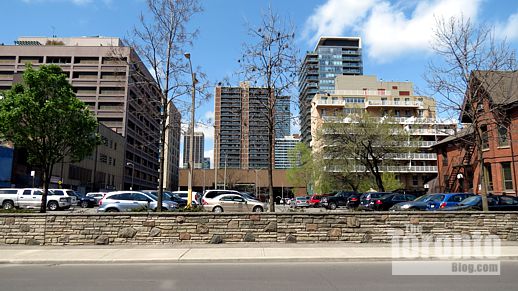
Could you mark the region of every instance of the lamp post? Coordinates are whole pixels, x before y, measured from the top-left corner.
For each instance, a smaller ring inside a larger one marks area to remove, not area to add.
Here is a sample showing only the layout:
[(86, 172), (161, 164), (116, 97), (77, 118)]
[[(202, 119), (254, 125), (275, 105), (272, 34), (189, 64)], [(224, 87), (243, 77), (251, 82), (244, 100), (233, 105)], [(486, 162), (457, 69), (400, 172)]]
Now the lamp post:
[(217, 189), (218, 177), (218, 171), (219, 163), (218, 158), (219, 154), (218, 149), (218, 140), (219, 134), (216, 130), (216, 126), (215, 128), (214, 143), (215, 150), (214, 151), (214, 189)]
[(226, 186), (227, 170), (227, 153), (225, 153), (225, 157), (224, 172), (224, 190), (226, 190)]
[(134, 182), (134, 164), (131, 162), (127, 162), (126, 164), (127, 166), (131, 166), (132, 167), (132, 171), (131, 184), (130, 188), (131, 192), (133, 190)]
[(191, 95), (192, 100), (191, 111), (190, 137), (189, 154), (189, 163), (188, 167), (189, 171), (188, 180), (188, 202), (187, 206), (191, 208), (192, 202), (192, 185), (193, 179), (194, 157), (193, 153), (194, 147), (194, 137), (195, 115), (195, 92), (196, 78), (195, 73), (193, 73), (191, 57), (190, 53), (184, 53), (184, 57), (189, 60), (189, 64), (191, 75), (192, 82)]

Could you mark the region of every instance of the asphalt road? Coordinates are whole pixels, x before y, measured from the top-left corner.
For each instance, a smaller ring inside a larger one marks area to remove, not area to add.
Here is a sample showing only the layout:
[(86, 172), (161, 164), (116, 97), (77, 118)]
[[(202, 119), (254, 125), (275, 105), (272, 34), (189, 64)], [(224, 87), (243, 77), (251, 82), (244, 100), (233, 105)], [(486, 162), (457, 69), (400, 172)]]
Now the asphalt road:
[(516, 290), (518, 283), (518, 261), (501, 262), (501, 276), (391, 276), (391, 262), (305, 263), (246, 263), (208, 264), (150, 264), (116, 265), (0, 265), (0, 290), (43, 290), (72, 290), (76, 291), (93, 290), (129, 291), (134, 290), (223, 290), (228, 291), (259, 290), (388, 290)]

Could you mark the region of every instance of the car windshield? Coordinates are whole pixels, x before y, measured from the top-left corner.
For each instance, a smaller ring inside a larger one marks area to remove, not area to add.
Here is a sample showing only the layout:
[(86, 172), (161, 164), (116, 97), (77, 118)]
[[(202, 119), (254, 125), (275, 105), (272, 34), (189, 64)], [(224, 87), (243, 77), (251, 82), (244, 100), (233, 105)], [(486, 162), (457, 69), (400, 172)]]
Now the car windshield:
[(306, 197), (297, 197), (296, 200), (306, 200)]
[(472, 196), (463, 200), (458, 204), (463, 205), (474, 205), (478, 204), (479, 200), (480, 200), (480, 196)]

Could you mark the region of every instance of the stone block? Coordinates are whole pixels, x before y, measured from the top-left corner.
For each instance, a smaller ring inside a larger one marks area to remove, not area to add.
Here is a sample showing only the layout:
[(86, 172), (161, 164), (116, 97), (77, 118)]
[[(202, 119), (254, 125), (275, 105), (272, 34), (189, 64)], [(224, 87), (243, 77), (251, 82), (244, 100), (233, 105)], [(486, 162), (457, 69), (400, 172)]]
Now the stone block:
[(277, 230), (277, 222), (271, 221), (273, 222), (269, 222), (267, 226), (263, 229), (263, 231), (268, 232), (276, 232)]
[(155, 227), (153, 227), (150, 231), (149, 236), (152, 237), (156, 237), (160, 235), (161, 234), (161, 230), (159, 228)]
[(182, 240), (190, 240), (191, 238), (191, 237), (190, 233), (184, 232), (183, 232), (179, 234), (179, 239)]
[(318, 225), (314, 223), (310, 223), (306, 224), (306, 228), (305, 226), (306, 231), (316, 231), (318, 229)]
[(28, 245), (41, 245), (41, 242), (33, 238), (28, 238), (30, 239), (26, 239), (25, 244)]
[(253, 221), (259, 221), (261, 220), (261, 216), (259, 215), (250, 215), (250, 220)]
[(411, 216), (410, 219), (410, 224), (414, 224), (415, 225), (419, 224), (420, 220), (418, 216)]
[(297, 243), (297, 238), (293, 235), (290, 234), (286, 236), (285, 242), (288, 243)]
[(63, 243), (68, 243), (70, 241), (70, 237), (67, 235), (63, 235), (65, 236), (61, 236), (58, 238), (58, 242)]
[(183, 216), (177, 216), (176, 218), (176, 222), (179, 223), (184, 223), (185, 221), (185, 217)]
[(230, 220), (232, 221), (228, 222), (227, 227), (228, 229), (232, 229), (239, 228), (239, 221), (237, 220)]
[(26, 224), (20, 226), (20, 231), (23, 232), (29, 232), (30, 230), (30, 226), (28, 225), (24, 225)]
[(224, 242), (222, 237), (219, 235), (213, 235), (209, 243), (212, 244), (220, 244)]
[(247, 232), (243, 237), (243, 241), (246, 242), (255, 242), (255, 237), (252, 232)]
[(209, 227), (208, 229), (207, 225), (203, 224), (199, 224), (196, 229), (196, 233), (201, 234), (205, 234), (209, 233)]
[(341, 236), (342, 232), (340, 228), (333, 228), (329, 230), (327, 234), (330, 237), (337, 237)]
[(155, 221), (153, 220), (147, 220), (145, 221), (141, 224), (145, 227), (154, 227), (155, 225)]
[(94, 242), (95, 244), (96, 245), (108, 245), (109, 243), (109, 237), (104, 235), (100, 235), (102, 236), (98, 236), (95, 240)]
[(118, 237), (121, 238), (133, 238), (136, 234), (137, 232), (138, 231), (131, 227), (127, 227), (120, 229), (120, 231), (118, 233)]
[(13, 217), (8, 217), (6, 218), (5, 219), (5, 225), (13, 225), (15, 222), (15, 218)]
[(350, 216), (352, 217), (347, 217), (347, 227), (356, 228), (360, 227), (360, 223), (359, 219), (355, 216)]
[(17, 239), (6, 239), (5, 242), (7, 244), (18, 244), (19, 240)]

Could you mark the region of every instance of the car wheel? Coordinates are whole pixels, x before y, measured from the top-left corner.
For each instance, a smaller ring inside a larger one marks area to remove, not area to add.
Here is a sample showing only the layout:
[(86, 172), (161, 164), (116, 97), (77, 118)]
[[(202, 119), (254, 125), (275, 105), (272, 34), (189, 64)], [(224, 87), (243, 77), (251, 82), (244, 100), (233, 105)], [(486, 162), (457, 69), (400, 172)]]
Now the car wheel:
[(264, 210), (261, 206), (257, 206), (253, 208), (253, 212), (263, 212)]
[(11, 201), (4, 201), (2, 206), (4, 210), (9, 210), (14, 208), (14, 203)]
[(83, 208), (87, 208), (89, 205), (90, 204), (86, 201), (82, 201), (80, 204), (81, 207)]
[(333, 202), (330, 202), (329, 205), (329, 209), (334, 210), (337, 208), (337, 204)]
[(219, 206), (217, 206), (213, 208), (213, 212), (217, 213), (221, 213), (223, 212), (223, 208)]
[(59, 209), (59, 207), (58, 203), (54, 201), (49, 201), (51, 202), (48, 202), (47, 206), (50, 211), (55, 211)]
[(108, 212), (118, 212), (120, 211), (116, 208), (109, 208), (105, 211)]

